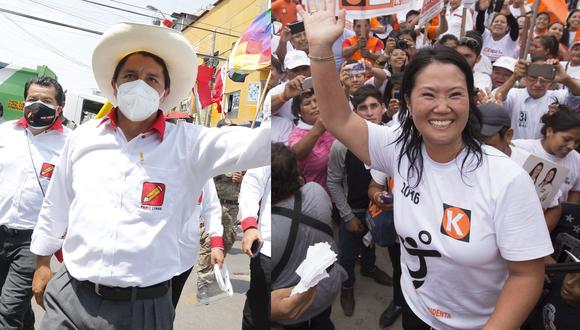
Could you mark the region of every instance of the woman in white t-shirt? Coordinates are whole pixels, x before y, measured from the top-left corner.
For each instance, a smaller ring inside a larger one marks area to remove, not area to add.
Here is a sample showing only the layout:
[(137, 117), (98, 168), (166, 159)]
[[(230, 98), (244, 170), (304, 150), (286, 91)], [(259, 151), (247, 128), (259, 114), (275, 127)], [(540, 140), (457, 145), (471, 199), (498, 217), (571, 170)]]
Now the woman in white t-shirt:
[(475, 25), (477, 31), (482, 35), (483, 41), (483, 46), (481, 54), (486, 56), (493, 62), (502, 56), (512, 56), (515, 48), (518, 46), (519, 30), (516, 18), (511, 14), (507, 1), (500, 12), (495, 13), (488, 28), (485, 27), (485, 14), (490, 4), (490, 0), (480, 0)]
[(568, 169), (569, 171), (564, 181), (560, 187), (561, 195), (560, 202), (567, 202), (580, 203), (580, 154), (574, 150), (580, 142), (580, 114), (572, 111), (565, 105), (559, 105), (556, 111), (555, 107), (542, 117), (541, 120), (544, 125), (541, 130), (543, 137), (539, 139), (518, 140), (512, 141), (515, 145), (541, 157)]
[(344, 28), (344, 10), (335, 18), (335, 1), (319, 1), (313, 14), (308, 14), (300, 7), (309, 41), (313, 84), (319, 100), (321, 116), (327, 128), (362, 161), (394, 178), (394, 203), (395, 225), (401, 244), (401, 286), (407, 305), (403, 307), (403, 327), (407, 329), (481, 329), (485, 327), (515, 329), (521, 325), (539, 298), (542, 288), (544, 269), (543, 257), (553, 252), (548, 232), (537, 195), (527, 173), (499, 151), (491, 147), (483, 146), (479, 140), (480, 113), (475, 104), (472, 70), (464, 58), (448, 47), (426, 48), (418, 51), (406, 68), (401, 90), (399, 117), (402, 125), (399, 130), (367, 123), (351, 111), (345, 98), (341, 96), (341, 89), (332, 58), (331, 45)]
[(564, 67), (566, 72), (575, 79), (580, 80), (580, 42), (573, 43), (569, 53), (570, 55), (570, 60), (567, 62), (561, 62), (560, 64)]

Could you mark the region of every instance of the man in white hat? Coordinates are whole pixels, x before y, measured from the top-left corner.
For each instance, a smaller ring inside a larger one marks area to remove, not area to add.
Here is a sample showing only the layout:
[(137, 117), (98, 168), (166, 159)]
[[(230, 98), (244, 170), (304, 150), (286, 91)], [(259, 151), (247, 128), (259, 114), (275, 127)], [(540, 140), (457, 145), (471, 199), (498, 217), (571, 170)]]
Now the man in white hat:
[[(218, 174), (267, 165), (270, 159), (269, 128), (207, 128), (184, 123), (165, 123), (164, 112), (176, 106), (190, 91), (195, 81), (197, 68), (195, 51), (178, 31), (161, 27), (121, 22), (104, 33), (93, 52), (93, 67), (95, 78), (102, 92), (116, 106), (102, 121), (92, 121), (80, 126), (68, 139), (46, 195), (32, 239), (31, 250), (38, 258), (33, 284), (33, 292), (38, 303), (45, 306), (46, 312), (41, 329), (172, 329), (174, 313), (168, 281), (181, 270), (179, 239), (185, 225), (193, 213), (194, 203), (207, 180)], [(50, 256), (62, 246), (64, 265), (51, 279)], [(220, 248), (221, 242), (214, 240), (213, 247)]]
[(514, 70), (517, 60), (511, 57), (507, 56), (501, 56), (493, 63), (493, 67), (491, 77), (493, 89), (501, 87), (513, 74)]

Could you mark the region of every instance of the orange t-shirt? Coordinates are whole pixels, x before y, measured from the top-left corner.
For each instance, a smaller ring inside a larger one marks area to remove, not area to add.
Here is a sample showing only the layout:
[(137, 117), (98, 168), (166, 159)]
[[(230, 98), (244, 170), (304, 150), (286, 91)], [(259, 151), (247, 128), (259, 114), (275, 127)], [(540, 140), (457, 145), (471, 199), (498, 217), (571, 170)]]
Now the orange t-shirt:
[(271, 7), (272, 12), (277, 19), (285, 26), (296, 21), (297, 19), (297, 14), (296, 3), (292, 0), (273, 0)]
[[(383, 42), (379, 39), (370, 35), (367, 40), (366, 48), (372, 53), (376, 53), (384, 48)], [(343, 41), (341, 48), (350, 47), (358, 43), (358, 37), (355, 35)], [(359, 61), (357, 60), (363, 59), (359, 49), (354, 54), (347, 58), (347, 60), (353, 59)], [(367, 60), (374, 64), (374, 60), (368, 59)]]

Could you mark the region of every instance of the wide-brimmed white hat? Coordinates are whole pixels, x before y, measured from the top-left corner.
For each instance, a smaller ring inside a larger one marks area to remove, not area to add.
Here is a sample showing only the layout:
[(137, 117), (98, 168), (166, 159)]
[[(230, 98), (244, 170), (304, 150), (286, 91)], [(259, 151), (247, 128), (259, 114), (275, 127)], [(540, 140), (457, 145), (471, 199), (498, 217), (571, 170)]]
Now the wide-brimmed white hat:
[(116, 97), (114, 95), (114, 90), (111, 84), (115, 69), (119, 61), (127, 55), (140, 51), (145, 51), (160, 57), (166, 64), (170, 80), (170, 93), (165, 100), (160, 104), (160, 108), (165, 112), (178, 105), (181, 100), (187, 97), (188, 93), (194, 86), (197, 74), (197, 58), (193, 48), (185, 37), (178, 31), (165, 27), (132, 23), (119, 23), (106, 30), (94, 49), (92, 59), (92, 66), (95, 79), (102, 93), (112, 104), (117, 105)]

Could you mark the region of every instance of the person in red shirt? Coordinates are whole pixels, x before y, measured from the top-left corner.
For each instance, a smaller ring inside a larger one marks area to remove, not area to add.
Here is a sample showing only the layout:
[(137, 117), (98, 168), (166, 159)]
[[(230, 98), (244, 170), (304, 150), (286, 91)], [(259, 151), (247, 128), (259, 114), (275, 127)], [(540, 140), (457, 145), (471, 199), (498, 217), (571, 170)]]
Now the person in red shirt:
[(273, 0), (271, 6), (272, 12), (277, 19), (285, 26), (297, 20), (296, 4), (299, 3), (295, 0)]
[(356, 35), (343, 41), (342, 46), (343, 56), (348, 60), (352, 59), (357, 61), (364, 58), (371, 62), (373, 64), (379, 56), (381, 51), (384, 47), (383, 42), (379, 39), (370, 35), (370, 21), (367, 19), (358, 19), (353, 21), (353, 28), (356, 34)]

